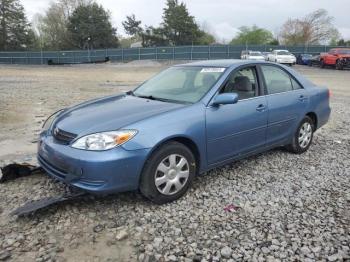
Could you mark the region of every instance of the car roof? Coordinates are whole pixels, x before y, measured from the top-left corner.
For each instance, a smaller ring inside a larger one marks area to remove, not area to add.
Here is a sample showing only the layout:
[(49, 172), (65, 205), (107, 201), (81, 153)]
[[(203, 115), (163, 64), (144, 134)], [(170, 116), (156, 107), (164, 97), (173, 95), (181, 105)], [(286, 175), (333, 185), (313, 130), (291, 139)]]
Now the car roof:
[(219, 67), (228, 68), (228, 67), (241, 65), (248, 64), (252, 63), (253, 62), (248, 60), (232, 59), (224, 59), (220, 60), (207, 60), (194, 62), (178, 65), (176, 66), (189, 66), (208, 67)]
[(335, 51), (344, 50), (350, 50), (350, 48), (333, 48), (329, 50), (337, 50)]

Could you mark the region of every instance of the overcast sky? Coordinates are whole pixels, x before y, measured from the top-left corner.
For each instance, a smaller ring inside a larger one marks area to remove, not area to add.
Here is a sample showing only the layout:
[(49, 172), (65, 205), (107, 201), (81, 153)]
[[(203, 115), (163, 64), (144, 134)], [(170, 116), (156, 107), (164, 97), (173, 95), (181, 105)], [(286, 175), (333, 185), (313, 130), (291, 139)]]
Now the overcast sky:
[[(281, 26), (289, 17), (294, 18), (301, 17), (319, 8), (323, 8), (328, 10), (329, 14), (334, 17), (334, 23), (345, 39), (350, 39), (350, 20), (349, 16), (350, 4), (350, 0), (250, 0), (183, 0), (186, 4), (191, 14), (195, 16), (200, 25), (205, 24), (207, 29), (221, 39), (231, 40), (240, 26), (257, 24), (260, 27), (267, 28), (273, 32), (277, 32)], [(162, 19), (162, 10), (165, 4), (166, 0), (98, 0), (96, 1), (111, 11), (114, 26), (118, 27), (118, 33), (125, 35), (121, 23), (127, 15), (134, 13), (138, 19), (142, 21), (144, 25), (158, 25)], [(35, 13), (44, 12), (50, 3), (50, 0), (21, 0), (27, 12), (29, 19), (31, 19)]]

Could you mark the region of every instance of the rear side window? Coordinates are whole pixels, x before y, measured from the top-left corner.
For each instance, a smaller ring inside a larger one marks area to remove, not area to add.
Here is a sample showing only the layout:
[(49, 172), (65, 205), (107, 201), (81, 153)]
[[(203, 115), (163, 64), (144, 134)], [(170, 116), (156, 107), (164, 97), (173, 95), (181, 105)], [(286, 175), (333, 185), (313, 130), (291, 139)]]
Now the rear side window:
[(265, 81), (267, 92), (269, 94), (273, 94), (286, 92), (302, 88), (294, 79), (290, 77), (290, 75), (281, 69), (278, 68), (274, 66), (261, 66)]

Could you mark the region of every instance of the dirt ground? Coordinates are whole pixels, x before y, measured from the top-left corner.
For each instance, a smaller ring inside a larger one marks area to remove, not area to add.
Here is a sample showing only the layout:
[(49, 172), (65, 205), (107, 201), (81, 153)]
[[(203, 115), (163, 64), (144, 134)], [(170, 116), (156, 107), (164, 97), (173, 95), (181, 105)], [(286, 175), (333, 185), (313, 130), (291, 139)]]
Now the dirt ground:
[[(132, 89), (142, 82), (171, 64), (148, 61), (125, 64), (78, 65), (72, 66), (10, 66), (0, 65), (0, 166), (13, 161), (35, 163), (36, 143), (37, 136), (40, 131), (43, 121), (52, 113), (62, 108), (76, 104), (89, 99), (122, 92)], [(103, 224), (105, 228), (110, 228), (97, 236), (89, 231), (95, 231), (95, 227), (102, 218), (97, 216), (111, 216), (111, 213), (104, 214), (104, 208), (110, 212), (114, 205), (113, 197), (91, 204), (87, 199), (82, 206), (74, 205), (69, 208), (75, 214), (72, 218), (69, 212), (62, 208), (59, 217), (50, 217), (50, 213), (18, 221), (14, 228), (6, 229), (13, 220), (8, 214), (16, 204), (23, 203), (30, 199), (37, 199), (48, 193), (28, 195), (30, 187), (52, 187), (51, 183), (42, 181), (41, 176), (34, 176), (30, 178), (24, 178), (19, 182), (18, 195), (9, 193), (6, 189), (7, 185), (0, 185), (0, 219), (0, 247), (9, 251), (13, 259), (19, 261), (53, 261), (57, 260), (68, 261), (126, 261), (136, 259), (141, 251), (137, 250), (130, 242), (130, 238), (117, 243), (108, 243), (109, 235), (118, 234), (120, 227)], [(342, 116), (350, 107), (350, 70), (339, 71), (331, 69), (322, 69), (303, 66), (295, 66), (296, 69), (315, 83), (330, 88), (332, 95), (331, 103), (336, 109), (328, 125), (321, 129), (321, 133), (325, 136), (340, 127), (342, 122), (348, 126), (348, 120), (343, 120)], [(137, 203), (126, 200), (131, 195), (122, 195), (123, 202), (118, 208), (119, 213), (129, 209), (135, 210), (140, 213), (144, 209), (152, 213), (157, 207), (149, 207), (149, 203)], [(29, 230), (27, 235), (34, 234), (33, 243), (22, 242), (17, 239), (16, 231), (24, 235), (25, 241), (29, 241), (25, 230)], [(334, 139), (348, 141), (350, 137), (349, 132), (345, 132)], [(84, 228), (78, 228), (81, 221), (88, 227)], [(8, 244), (9, 235), (16, 242)], [(120, 216), (118, 220), (123, 220), (125, 225), (126, 217)], [(47, 247), (56, 246), (57, 250), (53, 251)], [(50, 227), (55, 224), (55, 231)], [(89, 211), (92, 206), (95, 211)], [(13, 183), (9, 187), (15, 188)], [(109, 260), (103, 258), (117, 258)], [(168, 260), (173, 260), (169, 255)], [(38, 227), (32, 230), (32, 226)]]

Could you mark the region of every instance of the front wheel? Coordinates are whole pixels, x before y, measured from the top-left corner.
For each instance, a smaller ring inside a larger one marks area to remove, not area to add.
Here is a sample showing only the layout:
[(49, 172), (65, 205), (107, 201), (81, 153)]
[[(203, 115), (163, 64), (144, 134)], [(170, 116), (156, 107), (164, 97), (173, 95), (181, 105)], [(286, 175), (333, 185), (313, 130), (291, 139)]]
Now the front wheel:
[(310, 117), (306, 116), (305, 117), (301, 122), (298, 127), (293, 137), (292, 143), (286, 147), (291, 152), (297, 154), (301, 154), (307, 151), (312, 143), (313, 135), (315, 129), (315, 125), (313, 121)]
[(196, 174), (196, 162), (193, 154), (190, 149), (178, 142), (170, 142), (165, 144), (155, 151), (147, 161), (141, 175), (140, 190), (142, 194), (156, 204), (164, 204), (178, 199), (184, 195), (190, 186)]
[(336, 62), (336, 69), (339, 70), (343, 70), (343, 66), (341, 61), (339, 58)]
[(320, 64), (320, 68), (323, 68), (321, 69), (325, 68), (325, 64), (326, 65), (323, 59), (322, 61), (321, 59)]

